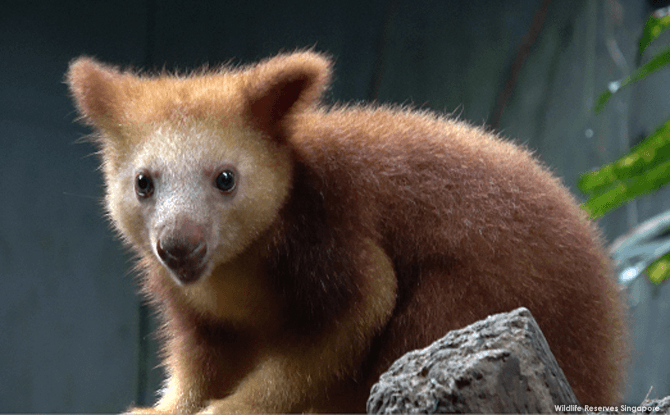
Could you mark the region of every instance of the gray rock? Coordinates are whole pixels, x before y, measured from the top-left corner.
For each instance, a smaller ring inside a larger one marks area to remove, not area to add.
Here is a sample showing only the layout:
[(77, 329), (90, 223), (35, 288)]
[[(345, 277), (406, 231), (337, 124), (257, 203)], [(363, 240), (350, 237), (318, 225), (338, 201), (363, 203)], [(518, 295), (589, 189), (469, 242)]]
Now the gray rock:
[(659, 415), (663, 414), (664, 415), (670, 414), (670, 396), (666, 396), (665, 398), (659, 399), (646, 399), (642, 402), (640, 406), (643, 407), (650, 408), (644, 412), (638, 411), (640, 413)]
[(579, 404), (562, 371), (559, 367), (537, 323), (526, 308), (519, 308), (508, 313), (494, 315), (459, 330), (454, 330), (425, 349), (410, 352), (395, 362), (373, 387), (367, 405), (367, 412), (373, 414), (418, 413), (554, 413), (557, 405), (565, 405), (562, 410), (569, 412)]

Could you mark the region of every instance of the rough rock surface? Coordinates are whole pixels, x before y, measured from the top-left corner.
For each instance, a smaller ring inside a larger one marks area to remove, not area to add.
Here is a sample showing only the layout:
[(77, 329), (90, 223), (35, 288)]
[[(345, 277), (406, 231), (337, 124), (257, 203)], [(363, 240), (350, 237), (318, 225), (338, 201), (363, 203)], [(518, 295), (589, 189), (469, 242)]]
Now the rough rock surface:
[(373, 387), (367, 405), (367, 412), (373, 414), (418, 413), (555, 413), (556, 405), (579, 405), (577, 400), (535, 320), (526, 308), (519, 308), (508, 313), (494, 315), (459, 330), (455, 330), (426, 348), (408, 353), (393, 364)]
[(666, 396), (665, 398), (659, 399), (646, 399), (642, 402), (640, 406), (649, 408), (651, 409), (645, 412), (646, 413), (659, 415), (661, 414), (665, 415), (670, 414), (670, 396)]

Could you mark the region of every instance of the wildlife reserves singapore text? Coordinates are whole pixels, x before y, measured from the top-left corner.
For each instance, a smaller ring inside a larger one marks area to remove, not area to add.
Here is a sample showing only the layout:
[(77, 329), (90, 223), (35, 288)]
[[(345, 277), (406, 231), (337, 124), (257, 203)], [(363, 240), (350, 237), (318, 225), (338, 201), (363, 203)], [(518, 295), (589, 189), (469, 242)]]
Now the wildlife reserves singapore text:
[(590, 406), (586, 405), (582, 406), (578, 405), (554, 405), (557, 412), (591, 412), (595, 413), (602, 412), (612, 412), (635, 413), (647, 413), (658, 412), (661, 408), (652, 406), (630, 406), (626, 405), (614, 406)]

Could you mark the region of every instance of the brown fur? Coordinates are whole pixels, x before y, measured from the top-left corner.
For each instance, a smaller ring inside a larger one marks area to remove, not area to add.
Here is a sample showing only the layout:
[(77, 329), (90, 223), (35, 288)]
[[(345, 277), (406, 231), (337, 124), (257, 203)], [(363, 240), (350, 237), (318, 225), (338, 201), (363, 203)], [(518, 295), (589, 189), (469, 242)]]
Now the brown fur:
[[(538, 164), (526, 150), (475, 127), (430, 113), (387, 107), (322, 107), (317, 104), (330, 79), (330, 61), (315, 53), (305, 52), (275, 57), (251, 67), (179, 76), (142, 77), (81, 58), (73, 63), (67, 78), (82, 116), (98, 130), (106, 181), (109, 213), (117, 228), (142, 258), (144, 292), (156, 301), (165, 322), (167, 387), (155, 408), (133, 408), (132, 412), (217, 412), (364, 411), (370, 386), (395, 358), (490, 314), (525, 306), (534, 314), (582, 404), (614, 404), (620, 397), (624, 327), (620, 300), (598, 232), (559, 181)], [(236, 193), (221, 200), (222, 212), (172, 220), (164, 232), (181, 234), (195, 226), (208, 238), (218, 228), (211, 272), (193, 284), (177, 285), (166, 267), (152, 251), (153, 233), (150, 204), (136, 202), (132, 188), (133, 175), (125, 170), (140, 165), (156, 166), (156, 178), (167, 177), (160, 166), (179, 165), (183, 152), (192, 157), (196, 172), (209, 172), (218, 160), (237, 163), (244, 179)]]

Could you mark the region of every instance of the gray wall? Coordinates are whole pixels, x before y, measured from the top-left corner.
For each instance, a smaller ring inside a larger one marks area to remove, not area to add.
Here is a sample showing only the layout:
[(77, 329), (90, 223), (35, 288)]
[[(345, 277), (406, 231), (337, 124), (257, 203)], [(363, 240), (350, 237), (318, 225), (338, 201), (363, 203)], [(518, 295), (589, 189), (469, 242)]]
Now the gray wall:
[[(150, 402), (161, 375), (154, 358), (155, 344), (150, 336), (139, 340), (140, 306), (130, 270), (131, 261), (102, 218), (100, 173), (90, 145), (75, 142), (89, 131), (73, 122), (75, 113), (62, 80), (69, 60), (83, 53), (109, 62), (154, 68), (194, 68), (204, 63), (249, 62), (280, 51), (309, 46), (332, 53), (337, 61), (332, 100), (357, 101), (373, 98), (449, 112), (477, 124), (489, 123), (518, 49), (541, 0), (502, 1), (374, 0), (265, 2), (259, 1), (140, 1), (90, 2), (80, 1), (3, 1), (0, 13), (0, 285), (0, 412), (113, 412), (123, 410), (131, 401)], [(645, 2), (581, 0), (562, 0), (552, 2), (536, 42), (532, 44), (499, 126), (503, 133), (529, 145), (572, 189), (579, 172), (613, 159), (670, 115), (670, 71), (658, 74), (621, 95), (598, 117), (590, 110), (598, 92), (632, 68), (637, 39), (649, 10)], [(628, 402), (639, 402), (652, 384), (660, 395), (670, 395), (667, 348), (670, 329), (668, 285), (653, 290), (642, 282), (638, 283), (633, 311), (636, 353), (628, 393)], [(637, 223), (668, 208), (670, 191), (664, 190), (610, 214), (600, 222), (610, 241)], [(148, 365), (149, 375), (138, 377), (138, 360)], [(613, 60), (618, 48), (624, 60)], [(667, 36), (657, 42), (670, 45)]]

